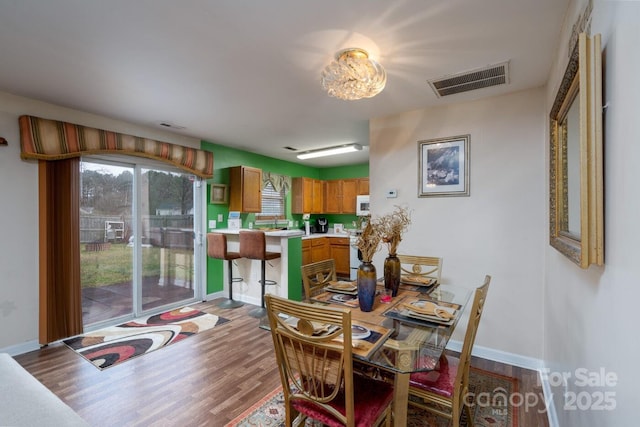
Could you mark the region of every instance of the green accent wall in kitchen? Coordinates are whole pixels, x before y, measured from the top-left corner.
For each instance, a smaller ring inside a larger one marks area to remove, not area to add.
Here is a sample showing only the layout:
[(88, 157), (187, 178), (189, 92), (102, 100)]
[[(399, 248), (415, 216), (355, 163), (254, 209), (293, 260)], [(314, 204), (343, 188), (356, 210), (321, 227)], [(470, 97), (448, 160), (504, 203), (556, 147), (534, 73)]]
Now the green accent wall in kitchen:
[[(212, 152), (214, 159), (214, 177), (206, 183), (229, 184), (229, 168), (235, 166), (246, 166), (259, 168), (265, 171), (293, 177), (307, 177), (324, 180), (348, 178), (369, 177), (369, 167), (368, 163), (343, 166), (322, 168), (312, 167), (269, 157), (201, 140), (201, 149)], [(223, 263), (212, 259), (207, 259), (207, 267), (206, 294), (222, 291), (224, 282)], [(207, 227), (210, 220), (218, 221), (218, 216), (222, 215), (223, 221), (216, 224), (216, 228), (227, 228), (228, 204), (210, 204), (210, 185), (207, 185)], [(336, 222), (344, 223), (346, 227), (350, 227), (351, 222), (357, 218), (353, 215), (326, 215), (330, 225)], [(287, 219), (298, 221), (299, 227), (303, 226), (302, 215), (291, 214), (291, 197), (287, 197), (285, 209)], [(255, 214), (241, 214), (242, 226), (247, 228), (249, 223), (255, 220)], [(317, 217), (322, 215), (313, 215), (312, 222)]]

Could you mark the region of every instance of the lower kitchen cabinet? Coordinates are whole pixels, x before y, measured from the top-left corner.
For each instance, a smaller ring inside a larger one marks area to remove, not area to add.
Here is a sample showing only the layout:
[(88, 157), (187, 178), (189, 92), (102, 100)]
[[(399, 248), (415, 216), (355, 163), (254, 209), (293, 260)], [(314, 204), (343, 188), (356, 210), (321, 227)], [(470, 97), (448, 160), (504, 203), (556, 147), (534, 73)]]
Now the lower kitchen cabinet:
[(338, 276), (345, 277), (349, 277), (350, 273), (350, 249), (349, 238), (337, 237), (316, 237), (318, 238), (302, 239), (302, 265), (304, 265), (328, 259), (334, 259), (336, 267), (336, 272)]
[(329, 242), (329, 248), (330, 258), (334, 259), (336, 267), (336, 272), (338, 276), (342, 276), (349, 277), (350, 273), (349, 256), (349, 238), (335, 237), (331, 238), (328, 238)]
[(303, 239), (302, 242), (302, 265), (306, 265), (311, 263), (312, 262), (311, 251), (311, 240), (309, 239)]
[(312, 262), (316, 262), (328, 259), (330, 258), (330, 255), (328, 238), (324, 237), (320, 237), (322, 238), (317, 238), (311, 239), (311, 256)]

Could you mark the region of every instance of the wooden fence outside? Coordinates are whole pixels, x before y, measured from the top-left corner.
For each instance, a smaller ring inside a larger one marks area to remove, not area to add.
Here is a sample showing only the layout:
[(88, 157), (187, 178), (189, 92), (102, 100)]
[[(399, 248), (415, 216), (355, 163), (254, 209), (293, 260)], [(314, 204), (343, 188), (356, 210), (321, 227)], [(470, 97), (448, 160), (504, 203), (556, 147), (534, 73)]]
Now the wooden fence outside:
[[(142, 217), (142, 243), (158, 247), (187, 248), (193, 248), (193, 215), (177, 215), (165, 216), (150, 215)], [(80, 240), (81, 244), (100, 243), (113, 243), (128, 242), (133, 234), (133, 218), (129, 216), (114, 216), (84, 215), (80, 214)]]

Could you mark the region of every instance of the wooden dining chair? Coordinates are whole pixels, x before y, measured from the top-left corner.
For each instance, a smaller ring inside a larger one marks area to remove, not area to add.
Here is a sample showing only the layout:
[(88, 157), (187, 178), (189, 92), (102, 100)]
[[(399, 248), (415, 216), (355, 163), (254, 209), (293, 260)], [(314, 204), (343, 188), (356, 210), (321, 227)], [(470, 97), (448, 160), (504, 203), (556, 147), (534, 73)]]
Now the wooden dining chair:
[(441, 283), (441, 279), (443, 258), (437, 257), (430, 257), (410, 255), (397, 255), (401, 264), (401, 275), (416, 276), (425, 279), (436, 279), (437, 283)]
[(487, 294), (491, 278), (488, 274), (482, 286), (478, 287), (475, 291), (469, 319), (461, 352), (458, 358), (448, 355), (443, 355), (439, 361), (439, 367), (433, 371), (411, 373), (409, 394), (416, 399), (409, 399), (410, 404), (452, 420), (453, 427), (459, 427), (462, 408), (466, 413), (469, 426), (473, 427), (473, 415), (470, 407), (466, 403), (465, 399), (469, 391), (469, 374), (472, 350)]
[[(269, 294), (266, 298), (267, 310), (283, 391), (287, 426), (291, 426), (296, 418), (312, 418), (328, 426), (377, 426), (384, 422), (387, 427), (391, 424), (391, 404), (393, 400), (393, 385), (353, 373), (351, 314), (349, 309), (322, 306), (293, 301)], [(316, 335), (317, 327), (328, 332)]]
[(324, 288), (329, 282), (337, 280), (336, 268), (334, 259), (328, 259), (301, 266), (301, 272), (305, 295), (305, 298), (310, 298)]

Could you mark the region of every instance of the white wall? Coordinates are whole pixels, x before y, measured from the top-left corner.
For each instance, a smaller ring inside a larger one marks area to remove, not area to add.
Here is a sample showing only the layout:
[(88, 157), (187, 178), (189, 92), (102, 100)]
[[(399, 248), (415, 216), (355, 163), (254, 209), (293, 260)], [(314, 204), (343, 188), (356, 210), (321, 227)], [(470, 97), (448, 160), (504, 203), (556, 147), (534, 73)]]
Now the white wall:
[[(443, 257), (443, 282), (462, 285), (471, 288), (479, 286), (487, 273), (493, 277), (476, 345), (533, 359), (543, 359), (543, 296), (542, 291), (544, 251), (547, 240), (545, 177), (547, 172), (544, 150), (545, 92), (540, 88), (508, 95), (456, 105), (420, 110), (370, 121), (370, 179), (372, 212), (374, 216), (392, 211), (395, 205), (407, 205), (412, 212), (412, 224), (400, 244), (399, 253)], [(418, 198), (418, 141), (470, 133), (470, 197)], [(386, 189), (398, 189), (398, 199), (387, 199), (384, 194)], [(386, 252), (386, 247), (376, 255), (375, 263), (381, 268)], [(459, 333), (454, 339), (462, 340)]]
[(0, 239), (0, 350), (15, 354), (37, 348), (38, 328), (38, 207), (37, 162), (20, 160), (18, 116), (25, 114), (65, 121), (179, 144), (196, 148), (200, 146), (199, 140), (185, 137), (164, 131), (133, 125), (127, 123), (72, 110), (0, 92), (0, 135), (8, 140), (9, 146), (0, 146), (0, 196), (2, 203), (0, 210), (0, 222), (2, 232)]
[[(545, 360), (552, 373), (568, 372), (571, 376), (566, 383), (569, 399), (580, 395), (585, 409), (565, 409), (564, 386), (554, 387), (554, 400), (560, 426), (637, 426), (637, 385), (640, 378), (638, 364), (640, 345), (635, 328), (640, 298), (640, 265), (637, 246), (640, 235), (639, 211), (640, 207), (637, 185), (640, 180), (640, 169), (636, 161), (640, 158), (640, 122), (639, 118), (640, 86), (637, 79), (640, 74), (640, 1), (594, 0), (591, 34), (602, 33), (604, 74), (604, 103), (608, 105), (604, 122), (605, 179), (605, 265), (582, 270), (549, 246), (546, 247), (545, 308)], [(572, 2), (558, 50), (556, 62), (548, 85), (546, 109), (550, 109), (567, 61), (567, 41), (575, 19), (586, 4), (586, 0)], [(576, 369), (585, 369), (597, 379), (601, 377), (600, 370), (617, 375), (617, 385), (605, 387), (583, 386), (576, 378)], [(597, 410), (589, 405), (604, 396), (605, 391), (616, 406), (615, 410)]]

